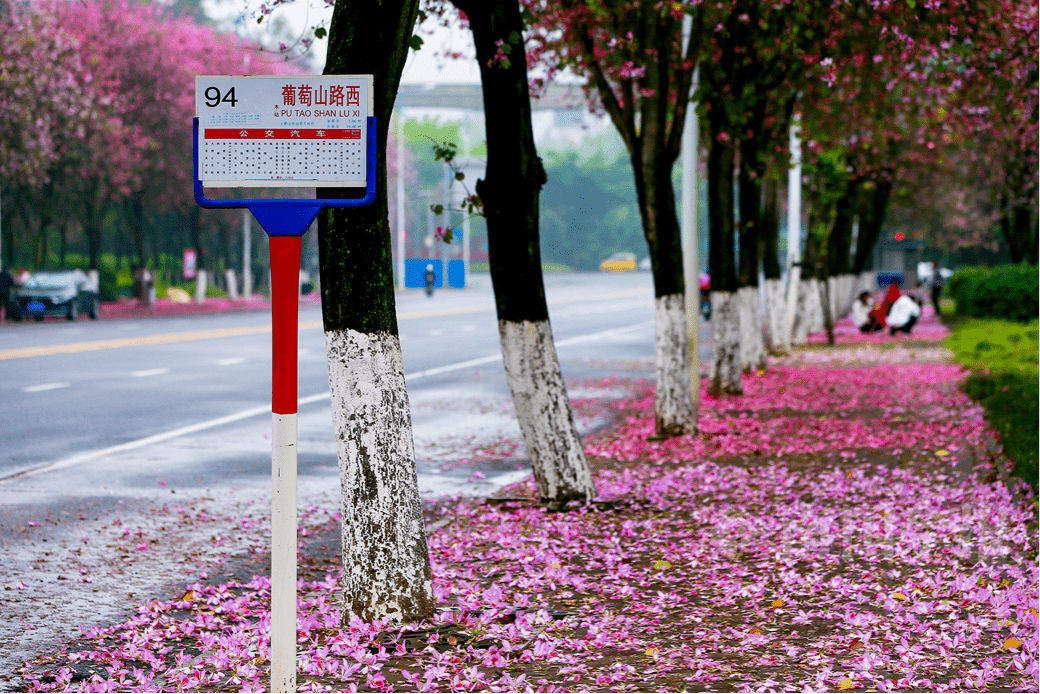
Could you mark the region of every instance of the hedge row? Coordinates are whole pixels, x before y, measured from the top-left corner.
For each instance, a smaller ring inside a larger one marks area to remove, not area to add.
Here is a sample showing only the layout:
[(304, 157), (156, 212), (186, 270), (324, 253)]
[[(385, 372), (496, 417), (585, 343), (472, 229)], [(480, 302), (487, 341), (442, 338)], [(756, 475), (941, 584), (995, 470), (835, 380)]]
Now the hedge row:
[(1040, 417), (1040, 391), (1038, 387), (1040, 348), (1038, 321), (1034, 319), (1026, 324), (997, 320), (959, 320), (946, 344), (958, 360), (973, 371), (964, 384), (965, 392), (985, 407), (987, 419), (1000, 434), (1005, 452), (1016, 464), (1015, 474), (1025, 480), (1035, 489), (1038, 485), (1038, 455), (1040, 440), (1037, 422)]
[(1008, 265), (993, 268), (971, 267), (959, 269), (950, 280), (947, 292), (955, 301), (957, 314), (978, 318), (990, 318), (1025, 322), (1037, 318), (1040, 307), (1040, 275), (1036, 266), (1022, 265)]

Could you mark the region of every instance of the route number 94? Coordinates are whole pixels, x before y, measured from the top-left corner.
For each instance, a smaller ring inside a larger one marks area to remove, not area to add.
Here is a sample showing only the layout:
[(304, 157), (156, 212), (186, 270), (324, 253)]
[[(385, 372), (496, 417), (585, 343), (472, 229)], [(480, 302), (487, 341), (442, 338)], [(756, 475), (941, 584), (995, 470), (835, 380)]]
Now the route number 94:
[(218, 87), (212, 86), (206, 89), (204, 93), (206, 100), (206, 106), (211, 107), (215, 107), (222, 103), (227, 103), (234, 107), (237, 103), (237, 99), (235, 95), (235, 87), (231, 87), (222, 97)]

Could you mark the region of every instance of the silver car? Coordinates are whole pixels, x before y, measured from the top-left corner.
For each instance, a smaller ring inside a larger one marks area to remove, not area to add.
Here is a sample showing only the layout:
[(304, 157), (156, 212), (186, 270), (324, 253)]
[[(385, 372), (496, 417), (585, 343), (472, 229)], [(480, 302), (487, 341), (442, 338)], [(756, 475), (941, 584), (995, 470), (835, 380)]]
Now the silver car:
[(12, 291), (10, 312), (15, 321), (32, 316), (40, 322), (45, 316), (52, 315), (63, 316), (69, 320), (76, 320), (80, 312), (85, 313), (92, 319), (98, 319), (100, 302), (97, 284), (93, 283), (89, 276), (81, 270), (47, 271), (35, 273)]

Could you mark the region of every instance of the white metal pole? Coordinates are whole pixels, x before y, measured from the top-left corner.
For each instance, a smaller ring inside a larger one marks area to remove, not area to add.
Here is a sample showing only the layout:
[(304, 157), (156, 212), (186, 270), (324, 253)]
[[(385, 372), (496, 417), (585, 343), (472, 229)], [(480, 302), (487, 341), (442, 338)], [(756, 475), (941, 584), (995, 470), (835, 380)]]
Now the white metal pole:
[(788, 209), (787, 228), (788, 262), (787, 325), (784, 343), (789, 349), (792, 344), (795, 313), (801, 273), (800, 258), (801, 232), (801, 190), (802, 178), (800, 124), (800, 116), (796, 113), (789, 132), (789, 144), (791, 155), (791, 164), (788, 177)]
[[(695, 103), (688, 103), (681, 146), (681, 162), (682, 172), (681, 195), (682, 214), (681, 219), (681, 241), (683, 257), (685, 288), (685, 299), (690, 356), (690, 383), (694, 406), (699, 408), (700, 398), (700, 327), (699, 235), (697, 222), (698, 201), (698, 169), (699, 125)], [(692, 18), (686, 15), (683, 26), (683, 45), (685, 50), (692, 24)], [(693, 89), (697, 89), (698, 73), (696, 67), (693, 79)]]
[[(446, 233), (451, 227), (451, 211), (453, 199), (453, 187), (454, 179), (451, 167), (445, 161), (444, 165), (445, 179), (443, 226)], [(440, 252), (439, 255), (443, 260), (444, 287), (449, 286), (447, 280), (448, 275), (447, 266), (451, 259), (451, 246), (441, 243), (438, 248)]]
[(405, 256), (406, 236), (404, 170), (404, 128), (401, 121), (402, 114), (399, 110), (397, 114), (396, 133), (397, 147), (396, 156), (397, 160), (396, 179), (397, 244), (398, 256), (398, 279), (397, 286), (401, 289), (405, 288)]
[(463, 234), (463, 261), (464, 265), (463, 282), (463, 287), (468, 286), (468, 280), (471, 250), (470, 241), (470, 217), (468, 213), (464, 212), (462, 224)]
[(271, 692), (295, 692), (297, 667), (296, 654), (297, 632), (297, 483), (298, 329), (299, 275), (302, 240), (300, 236), (271, 236), (270, 241), (272, 320), (272, 521), (270, 657), (271, 665)]
[(296, 606), (297, 562), (297, 415), (272, 413), (272, 508), (271, 623), (271, 692), (295, 692), (297, 623)]
[(251, 264), (252, 251), (251, 248), (251, 227), (252, 215), (249, 209), (243, 209), (243, 256), (242, 260), (243, 264), (242, 275), (242, 298), (248, 300), (251, 296), (252, 281)]

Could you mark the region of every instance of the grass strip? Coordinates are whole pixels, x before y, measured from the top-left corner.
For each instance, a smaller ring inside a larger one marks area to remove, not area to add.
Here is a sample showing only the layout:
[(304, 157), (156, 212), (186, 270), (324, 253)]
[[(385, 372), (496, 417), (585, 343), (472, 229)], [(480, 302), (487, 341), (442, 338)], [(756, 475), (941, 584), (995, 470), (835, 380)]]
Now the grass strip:
[(992, 319), (969, 319), (955, 322), (946, 344), (954, 353), (957, 360), (973, 371), (964, 384), (964, 391), (985, 408), (987, 419), (1001, 436), (1005, 452), (1015, 463), (1015, 474), (1037, 489), (1038, 484), (1038, 460), (1040, 417), (1038, 380), (1040, 376), (1040, 353), (1038, 349), (1038, 320), (1026, 324)]

